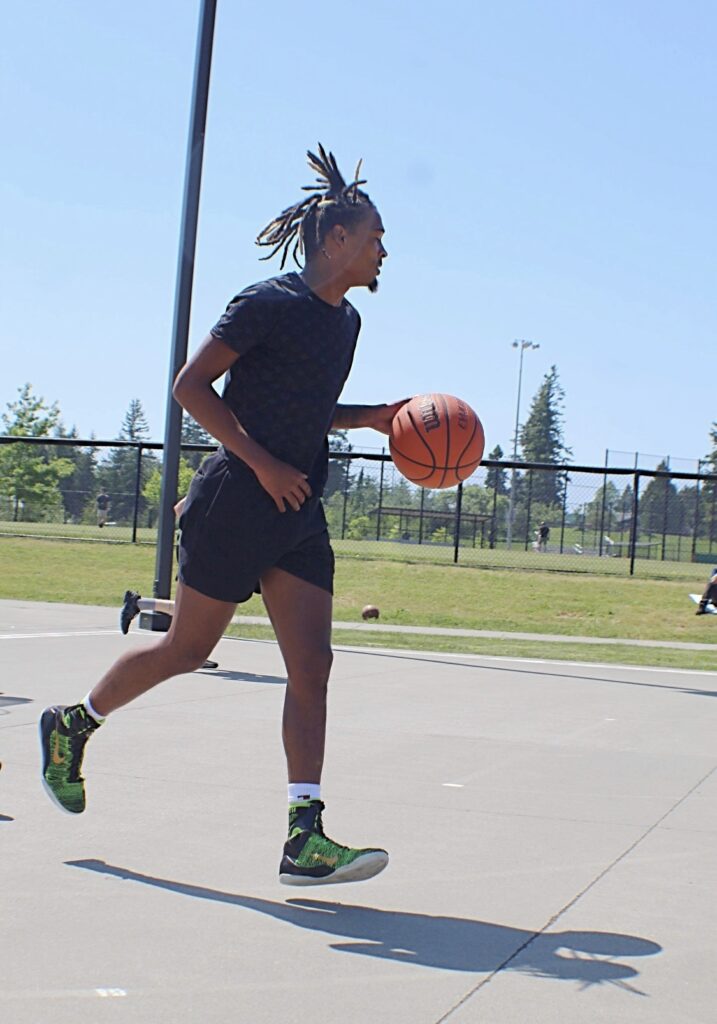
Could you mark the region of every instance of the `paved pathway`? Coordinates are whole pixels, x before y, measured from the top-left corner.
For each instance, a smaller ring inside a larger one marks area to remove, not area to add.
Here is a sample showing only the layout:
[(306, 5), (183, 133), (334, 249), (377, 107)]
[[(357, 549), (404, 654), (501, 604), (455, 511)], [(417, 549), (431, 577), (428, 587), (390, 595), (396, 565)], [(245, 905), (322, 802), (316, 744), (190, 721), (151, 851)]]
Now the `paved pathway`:
[[(524, 640), (540, 642), (564, 642), (578, 644), (601, 645), (617, 645), (704, 651), (717, 651), (717, 632), (713, 643), (704, 643), (616, 638), (608, 638), (501, 631), (481, 630), (441, 627), (430, 627), (334, 621), (334, 629), (353, 630), (359, 632), (381, 632), (397, 634), (411, 634), (511, 640)], [(261, 616), (236, 616), (232, 621), (236, 624), (270, 625), (269, 619)]]

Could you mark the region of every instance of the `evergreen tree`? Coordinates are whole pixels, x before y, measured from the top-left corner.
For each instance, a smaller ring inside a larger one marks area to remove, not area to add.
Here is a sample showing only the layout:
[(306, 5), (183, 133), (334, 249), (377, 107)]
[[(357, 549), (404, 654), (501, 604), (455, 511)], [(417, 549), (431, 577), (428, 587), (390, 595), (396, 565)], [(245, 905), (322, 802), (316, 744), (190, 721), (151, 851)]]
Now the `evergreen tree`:
[[(497, 467), (492, 467), (487, 470), (485, 487), (493, 491), (497, 491), (497, 495), (504, 495), (508, 492), (507, 471)], [(489, 454), (488, 459), (491, 460), (500, 461), (503, 457), (504, 453), (499, 443)]]
[[(64, 509), (65, 521), (80, 522), (86, 509), (91, 505), (94, 513), (94, 498), (96, 494), (96, 457), (97, 449), (93, 447), (87, 448), (69, 444), (65, 446), (59, 446), (54, 449), (56, 456), (65, 458), (71, 463), (72, 469), (70, 474), (62, 478), (59, 483)], [(56, 436), (75, 440), (79, 434), (74, 426), (67, 432), (60, 424), (55, 432)]]
[(616, 520), (616, 511), (620, 506), (620, 498), (618, 490), (614, 483), (608, 480), (606, 484), (601, 485), (596, 491), (594, 497), (585, 507), (587, 528), (598, 531), (602, 522), (604, 532), (609, 532), (612, 525)]
[[(639, 528), (641, 533), (654, 533), (661, 534), (664, 530), (669, 533), (677, 532), (680, 519), (679, 510), (679, 501), (674, 483), (668, 478), (652, 478), (641, 491), (639, 505)], [(665, 471), (669, 468), (666, 461), (662, 460), (657, 467), (658, 471)]]
[[(182, 444), (217, 445), (217, 441), (186, 412), (183, 414), (181, 440)], [(195, 451), (182, 451), (182, 458), (184, 462), (196, 470), (209, 452)]]
[[(351, 459), (329, 459), (327, 480), (324, 490), (324, 497), (326, 501), (337, 491), (344, 493), (351, 488)], [(328, 437), (330, 452), (351, 452), (353, 446), (349, 443), (346, 430), (337, 430), (331, 432)]]
[(351, 490), (349, 506), (351, 517), (358, 516), (366, 516), (377, 507), (379, 490), (377, 479), (371, 471), (361, 467)]
[(710, 432), (710, 439), (712, 443), (712, 451), (706, 456), (705, 461), (709, 464), (706, 468), (708, 473), (717, 475), (717, 422), (714, 422), (711, 427)]
[[(129, 523), (133, 520), (137, 482), (138, 448), (122, 448), (112, 449), (110, 456), (98, 469), (98, 484), (109, 494), (111, 501), (111, 515), (114, 520)], [(132, 399), (125, 415), (118, 440), (140, 442), (149, 439), (149, 429), (140, 399)], [(157, 459), (148, 451), (143, 450), (139, 486), (139, 515), (143, 513), (147, 502), (142, 493), (147, 482), (157, 464)]]
[(633, 488), (631, 484), (627, 483), (619, 497), (614, 509), (611, 539), (615, 540), (616, 534), (621, 543), (626, 542), (632, 529), (632, 525), (634, 494)]
[[(541, 385), (533, 399), (528, 417), (520, 432), (520, 440), (523, 459), (528, 462), (552, 463), (559, 464), (565, 462), (573, 453), (564, 443), (563, 426), (563, 415), (564, 392), (559, 382), (557, 368), (554, 364), (545, 376)], [(532, 501), (545, 505), (555, 505), (561, 503), (564, 486), (564, 474), (547, 472), (533, 473), (532, 488)]]
[[(710, 537), (710, 548), (717, 532), (715, 524), (717, 504), (717, 484), (712, 481), (705, 481), (702, 487), (702, 494), (709, 507), (709, 512), (701, 518), (707, 528), (699, 532)], [(717, 421), (710, 428), (710, 439), (712, 443), (711, 451), (702, 462), (702, 472), (712, 475), (717, 475)]]
[[(61, 513), (62, 504), (58, 483), (72, 472), (72, 465), (66, 458), (57, 458), (49, 446), (16, 442), (0, 446), (0, 494), (4, 499), (5, 511), (14, 520), (52, 518)], [(43, 398), (33, 395), (30, 383), (18, 389), (19, 399), (7, 405), (7, 412), (2, 415), (2, 432), (8, 436), (50, 437), (60, 425), (60, 413), (57, 403), (46, 405)]]

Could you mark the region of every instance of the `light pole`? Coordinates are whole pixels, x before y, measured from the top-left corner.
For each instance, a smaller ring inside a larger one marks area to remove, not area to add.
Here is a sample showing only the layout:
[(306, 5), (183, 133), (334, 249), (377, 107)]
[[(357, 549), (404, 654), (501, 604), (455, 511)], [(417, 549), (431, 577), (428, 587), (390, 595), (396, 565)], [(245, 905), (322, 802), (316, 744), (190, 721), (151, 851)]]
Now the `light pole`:
[[(520, 351), (518, 383), (516, 411), (515, 428), (512, 461), (517, 461), (517, 456), (520, 410), (523, 364), (525, 350), (538, 349), (540, 345), (531, 341), (521, 340), (513, 340), (512, 347)], [(510, 494), (507, 522), (506, 542), (509, 549), (512, 545), (512, 534), (516, 477), (516, 468), (512, 468)]]
[(191, 306), (206, 119), (217, 0), (202, 0), (201, 5), (195, 62), (193, 92), (185, 173), (184, 196), (176, 284), (173, 332), (167, 400), (158, 532), (153, 593), (155, 597), (166, 598), (170, 597), (175, 531), (175, 520), (173, 507), (176, 502), (181, 439), (182, 410), (173, 398), (172, 389), (175, 378), (186, 360)]

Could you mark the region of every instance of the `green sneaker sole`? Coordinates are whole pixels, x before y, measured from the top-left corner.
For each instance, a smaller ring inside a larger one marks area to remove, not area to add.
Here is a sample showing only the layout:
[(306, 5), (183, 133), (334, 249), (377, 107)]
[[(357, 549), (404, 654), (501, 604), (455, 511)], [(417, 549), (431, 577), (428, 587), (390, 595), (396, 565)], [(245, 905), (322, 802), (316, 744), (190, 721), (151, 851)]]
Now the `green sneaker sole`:
[(38, 730), (40, 746), (42, 758), (42, 773), (41, 780), (44, 789), (51, 801), (64, 813), (75, 817), (85, 809), (81, 808), (75, 811), (68, 809), (58, 798), (56, 794), (45, 778), (45, 773), (47, 757), (43, 727), (43, 718), (48, 709), (47, 708), (39, 720)]
[(279, 879), (282, 884), (294, 886), (310, 886), (362, 881), (373, 877), (382, 871), (388, 864), (389, 856), (385, 851), (372, 851), (357, 858), (349, 864), (340, 867), (328, 875), (318, 877), (309, 875), (280, 873)]

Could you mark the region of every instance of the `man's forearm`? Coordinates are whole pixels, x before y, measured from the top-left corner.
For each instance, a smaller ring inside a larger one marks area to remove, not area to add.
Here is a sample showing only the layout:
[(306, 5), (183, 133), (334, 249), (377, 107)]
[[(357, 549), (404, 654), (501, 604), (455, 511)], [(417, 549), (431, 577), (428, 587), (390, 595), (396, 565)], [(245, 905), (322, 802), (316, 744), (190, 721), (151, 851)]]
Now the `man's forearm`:
[(335, 430), (342, 429), (351, 429), (365, 427), (373, 427), (375, 422), (376, 414), (378, 407), (374, 405), (345, 405), (339, 404), (336, 408), (331, 428)]

